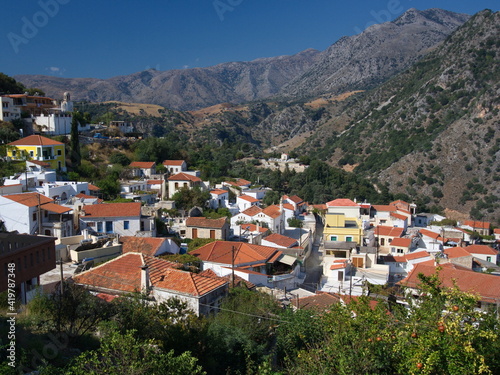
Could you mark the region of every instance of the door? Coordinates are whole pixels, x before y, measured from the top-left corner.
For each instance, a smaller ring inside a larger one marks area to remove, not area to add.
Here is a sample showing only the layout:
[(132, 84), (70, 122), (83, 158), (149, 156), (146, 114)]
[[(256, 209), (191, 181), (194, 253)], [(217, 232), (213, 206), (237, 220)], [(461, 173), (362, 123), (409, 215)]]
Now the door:
[(215, 239), (216, 237), (215, 230), (210, 230), (210, 237), (211, 239)]
[(192, 237), (193, 239), (198, 238), (197, 229), (198, 228), (193, 228), (192, 231)]

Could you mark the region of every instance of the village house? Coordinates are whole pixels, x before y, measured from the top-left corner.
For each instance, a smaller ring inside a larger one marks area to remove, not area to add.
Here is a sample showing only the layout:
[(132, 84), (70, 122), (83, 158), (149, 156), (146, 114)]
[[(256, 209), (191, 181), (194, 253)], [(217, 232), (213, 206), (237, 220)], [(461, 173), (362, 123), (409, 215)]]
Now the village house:
[(295, 216), (297, 216), (301, 214), (302, 213), (307, 211), (307, 206), (306, 202), (302, 201), (304, 200), (296, 195), (291, 196), (285, 195), (282, 197), (282, 201), (284, 204), (286, 203), (290, 204), (293, 208)]
[(186, 237), (194, 239), (197, 238), (207, 238), (225, 240), (229, 239), (230, 233), (230, 227), (227, 221), (226, 217), (215, 219), (210, 219), (203, 217), (188, 217), (186, 221)]
[(399, 238), (403, 235), (404, 229), (400, 228), (385, 226), (378, 226), (374, 228), (374, 234), (376, 242), (380, 255), (386, 255), (391, 253), (391, 244), (394, 239)]
[(38, 193), (22, 193), (20, 194), (12, 194), (0, 196), (0, 220), (3, 221), (5, 226), (8, 231), (18, 231), (19, 233), (34, 234), (40, 234), (59, 238), (73, 235), (73, 218), (70, 212), (72, 209), (54, 203), (54, 200)]
[(248, 243), (260, 245), (262, 238), (266, 236), (269, 232), (269, 229), (258, 225), (258, 224), (243, 223), (236, 227), (233, 234), (238, 240), (248, 242)]
[(390, 281), (399, 281), (408, 275), (409, 272), (414, 268), (415, 264), (435, 259), (426, 251), (415, 251), (415, 252), (403, 254), (404, 255), (388, 255), (383, 258), (384, 264), (389, 266)]
[(297, 263), (297, 258), (285, 254), (275, 247), (271, 247), (251, 244), (241, 242), (215, 241), (190, 252), (190, 254), (202, 259), (202, 270), (211, 269), (219, 276), (225, 276), (231, 274), (234, 266), (234, 273), (246, 280), (251, 282), (256, 285), (282, 288), (287, 287), (294, 287), (301, 268)]
[(156, 174), (156, 166), (154, 162), (144, 162), (134, 161), (128, 166), (131, 170), (134, 177), (145, 178), (150, 178), (153, 176), (152, 175)]
[[(5, 272), (0, 272), (0, 293), (7, 290), (8, 281), (15, 281), (15, 295), (24, 304), (30, 301), (37, 293), (36, 289), (40, 284), (40, 275), (53, 269), (56, 267), (55, 238), (49, 237), (12, 233), (0, 233), (0, 265)], [(16, 277), (9, 279), (9, 268)]]
[(391, 240), (390, 246), (391, 250), (390, 251), (391, 254), (402, 255), (408, 254), (412, 249), (412, 240), (409, 238), (395, 238)]
[(185, 161), (183, 160), (164, 160), (163, 163), (162, 163), (166, 170), (170, 175), (173, 175), (178, 174), (182, 172), (187, 171), (187, 165)]
[(119, 131), (123, 134), (132, 133), (134, 132), (134, 126), (132, 123), (124, 121), (110, 121), (109, 125), (109, 129), (114, 129)]
[(244, 194), (244, 191), (249, 189), (251, 185), (251, 182), (247, 180), (239, 178), (238, 178), (234, 181), (228, 181), (222, 182), (222, 187), (226, 187), (230, 190), (237, 196)]
[(231, 225), (233, 228), (243, 223), (259, 223), (259, 225), (269, 228), (272, 232), (282, 234), (285, 227), (284, 216), (279, 207), (275, 205), (271, 205), (263, 209), (256, 206), (252, 206), (236, 215), (231, 218)]
[(481, 235), (485, 236), (486, 235), (490, 235), (491, 233), (491, 225), (489, 222), (481, 221), (470, 220), (466, 220), (461, 226), (462, 228), (471, 230), (472, 232), (476, 232)]
[(87, 206), (84, 206), (81, 211), (80, 220), (81, 229), (88, 228), (99, 234), (115, 235), (126, 236), (155, 237), (156, 233), (155, 225), (153, 217), (145, 216), (141, 214), (141, 202), (134, 202), (132, 203), (105, 203)]
[(104, 293), (111, 296), (142, 292), (157, 303), (164, 302), (171, 298), (178, 298), (182, 301), (197, 315), (208, 315), (217, 311), (223, 297), (227, 296), (228, 288), (228, 280), (214, 276), (208, 277), (198, 274), (178, 269), (179, 264), (170, 262), (138, 253), (130, 252), (89, 270), (73, 276), (74, 282), (96, 292)]
[[(441, 254), (436, 254), (436, 258), (439, 262), (439, 264), (452, 263), (459, 266), (472, 270), (473, 266), (473, 257), (465, 248), (459, 247), (453, 247), (449, 248), (443, 249), (443, 253)], [(443, 254), (445, 256), (441, 257), (442, 254)]]
[(279, 248), (289, 248), (298, 247), (299, 243), (296, 239), (292, 238), (277, 233), (273, 233), (263, 238), (261, 242), (261, 245)]
[(244, 211), (250, 207), (254, 205), (259, 206), (261, 202), (257, 199), (251, 196), (244, 194), (237, 197), (236, 203), (240, 212)]
[(423, 228), (419, 230), (420, 238), (418, 242), (417, 247), (421, 249), (424, 249), (430, 253), (434, 254), (441, 251), (446, 240), (440, 234), (430, 230)]
[(172, 176), (168, 177), (167, 182), (168, 180), (168, 198), (172, 198), (173, 195), (182, 188), (187, 188), (191, 189), (195, 187), (199, 187), (200, 189), (204, 189), (204, 185), (202, 180), (198, 177), (190, 174), (184, 173), (179, 173)]
[(359, 205), (349, 199), (337, 199), (326, 203), (327, 211), (325, 215), (325, 225), (323, 235), (325, 241), (333, 241), (352, 242), (361, 246), (363, 235), (363, 229), (360, 217), (360, 209)]
[(51, 169), (56, 169), (66, 171), (65, 154), (65, 144), (39, 135), (31, 135), (7, 144), (7, 156), (14, 160), (26, 160), (28, 159), (45, 162), (49, 164)]
[(228, 207), (229, 201), (229, 193), (227, 190), (217, 189), (211, 189), (210, 192), (211, 197), (208, 204), (211, 209), (225, 208)]

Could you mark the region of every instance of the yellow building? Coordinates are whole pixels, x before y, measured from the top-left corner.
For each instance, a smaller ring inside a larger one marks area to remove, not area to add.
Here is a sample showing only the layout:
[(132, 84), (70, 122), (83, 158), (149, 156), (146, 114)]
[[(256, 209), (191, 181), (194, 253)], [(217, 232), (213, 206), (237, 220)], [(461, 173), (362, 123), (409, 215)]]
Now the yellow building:
[(39, 135), (32, 135), (7, 144), (7, 156), (12, 158), (12, 160), (30, 160), (43, 161), (49, 163), (52, 169), (58, 169), (66, 172), (65, 155), (65, 144)]
[(362, 245), (363, 233), (362, 221), (360, 217), (360, 206), (354, 202), (348, 199), (337, 199), (327, 203), (327, 213), (325, 214), (324, 241), (337, 241), (354, 242), (359, 245)]

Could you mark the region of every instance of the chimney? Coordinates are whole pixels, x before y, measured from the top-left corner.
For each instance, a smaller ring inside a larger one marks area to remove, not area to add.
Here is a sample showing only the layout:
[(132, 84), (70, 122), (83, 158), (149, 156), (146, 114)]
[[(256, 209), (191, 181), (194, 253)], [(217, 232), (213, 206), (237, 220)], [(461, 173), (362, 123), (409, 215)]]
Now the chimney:
[(142, 292), (146, 292), (149, 291), (150, 287), (149, 271), (149, 267), (145, 264), (141, 266), (141, 290)]

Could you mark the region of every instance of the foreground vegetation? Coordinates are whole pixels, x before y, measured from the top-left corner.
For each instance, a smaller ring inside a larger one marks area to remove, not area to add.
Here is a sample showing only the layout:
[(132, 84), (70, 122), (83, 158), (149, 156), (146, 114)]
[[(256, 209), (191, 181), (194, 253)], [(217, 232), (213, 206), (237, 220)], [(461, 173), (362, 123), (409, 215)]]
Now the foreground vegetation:
[[(24, 371), (37, 369), (43, 374), (284, 374), (494, 374), (500, 372), (498, 317), (496, 311), (480, 312), (475, 310), (476, 298), (456, 290), (447, 290), (440, 287), (436, 276), (421, 279), (422, 292), (417, 302), (409, 298), (407, 309), (389, 300), (378, 300), (376, 305), (365, 296), (347, 305), (336, 303), (324, 312), (283, 308), (269, 295), (236, 287), (224, 301), (218, 313), (207, 318), (199, 318), (186, 309), (186, 305), (175, 299), (159, 305), (151, 305), (140, 295), (117, 298), (111, 302), (105, 302), (74, 285), (66, 284), (62, 298), (59, 294), (37, 297), (19, 316), (17, 324), (16, 365)], [(19, 373), (4, 363), (0, 370), (4, 374)], [(6, 328), (2, 323), (2, 338)]]

